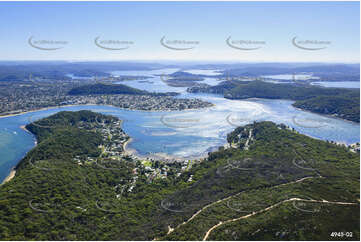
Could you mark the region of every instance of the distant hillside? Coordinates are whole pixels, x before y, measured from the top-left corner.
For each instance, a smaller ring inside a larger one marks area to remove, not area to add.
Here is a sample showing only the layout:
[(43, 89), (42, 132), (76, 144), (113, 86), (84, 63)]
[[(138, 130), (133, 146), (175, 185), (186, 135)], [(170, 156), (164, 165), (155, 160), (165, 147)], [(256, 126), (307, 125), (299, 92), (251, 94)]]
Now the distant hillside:
[(325, 81), (360, 81), (360, 68), (359, 64), (315, 64), (311, 65), (306, 63), (302, 65), (300, 64), (266, 64), (257, 63), (255, 64), (246, 64), (237, 66), (227, 67), (222, 72), (224, 76), (249, 76), (272, 75), (302, 73), (311, 74)]
[(323, 96), (312, 98), (305, 100), (296, 101), (293, 106), (303, 109), (318, 113), (333, 115), (337, 116), (337, 117), (356, 122), (360, 123), (360, 101), (359, 97), (346, 97), (341, 95), (339, 96)]
[(161, 75), (161, 80), (162, 80), (168, 85), (174, 87), (190, 87), (196, 85), (197, 85), (197, 83), (202, 81), (204, 80), (203, 75), (198, 75), (180, 71), (179, 71), (166, 76)]
[(206, 93), (219, 94), (223, 94), (223, 96), (226, 92), (231, 90), (241, 84), (245, 84), (250, 83), (245, 81), (244, 82), (236, 80), (227, 80), (229, 81), (224, 81), (219, 83), (218, 85), (212, 86), (207, 84), (203, 84), (201, 83), (192, 87), (188, 88), (187, 91), (191, 93)]
[(141, 95), (148, 94), (148, 92), (137, 89), (121, 84), (108, 84), (96, 83), (98, 84), (81, 85), (83, 86), (76, 87), (72, 89), (67, 93), (70, 95), (87, 95), (106, 94), (128, 94)]
[(259, 81), (254, 81), (243, 84), (240, 84), (225, 93), (225, 97), (233, 99), (239, 99), (252, 97), (259, 98), (279, 99), (300, 100), (304, 100), (320, 96), (342, 96), (355, 97), (359, 96), (359, 90), (357, 89), (331, 88), (327, 88), (309, 85), (282, 84), (276, 84), (267, 82)]
[(76, 62), (54, 61), (12, 61), (6, 62), (2, 61), (0, 64), (0, 81), (22, 81), (29, 78), (29, 75), (32, 75), (32, 78), (48, 79), (53, 80), (58, 80), (71, 79), (66, 75), (71, 74), (78, 76), (85, 77), (102, 76), (109, 76), (111, 71), (136, 70), (151, 70), (172, 67), (171, 65), (163, 65), (155, 63), (127, 62)]
[(285, 99), (298, 101), (292, 105), (310, 111), (318, 113), (332, 115), (352, 121), (356, 122), (360, 122), (360, 89), (330, 88), (326, 88), (304, 84), (277, 84), (260, 81), (243, 82), (239, 81), (225, 81), (216, 86), (211, 86), (193, 87), (188, 89), (189, 92), (197, 93), (198, 92), (223, 94), (225, 98), (234, 99), (260, 98), (271, 99)]
[(138, 95), (142, 95), (163, 96), (175, 96), (179, 93), (171, 92), (159, 93), (149, 92), (142, 90), (134, 88), (121, 84), (108, 84), (98, 83), (96, 84), (83, 85), (72, 89), (67, 93), (70, 95), (113, 95), (117, 94)]

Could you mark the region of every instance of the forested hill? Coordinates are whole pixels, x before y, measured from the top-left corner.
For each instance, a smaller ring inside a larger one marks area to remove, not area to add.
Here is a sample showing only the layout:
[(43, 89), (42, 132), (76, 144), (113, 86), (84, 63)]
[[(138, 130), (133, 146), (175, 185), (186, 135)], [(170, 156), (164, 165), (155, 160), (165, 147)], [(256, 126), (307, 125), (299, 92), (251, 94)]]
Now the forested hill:
[(243, 84), (238, 83), (238, 85), (225, 93), (225, 97), (233, 99), (239, 99), (255, 97), (256, 98), (282, 99), (297, 100), (304, 100), (320, 96), (336, 96), (355, 97), (359, 97), (359, 89), (332, 88), (328, 88), (310, 85), (296, 84), (277, 84), (260, 81), (253, 81)]
[(259, 98), (274, 99), (285, 99), (298, 101), (293, 106), (317, 113), (332, 115), (355, 122), (360, 122), (360, 89), (332, 88), (327, 88), (303, 84), (277, 84), (260, 81), (249, 81), (245, 82), (239, 81), (226, 81), (216, 86), (208, 87), (193, 87), (188, 89), (189, 92), (202, 92), (219, 93), (223, 94), (225, 98), (234, 99)]
[(359, 123), (360, 121), (360, 101), (359, 96), (355, 96), (351, 95), (349, 97), (346, 93), (345, 95), (331, 96), (321, 96), (297, 101), (292, 105), (299, 108), (317, 113), (319, 113), (331, 115), (351, 121)]
[[(330, 234), (335, 231), (349, 231), (353, 236), (344, 239), (359, 240), (359, 177), (359, 154), (352, 153), (347, 148), (301, 135), (285, 126), (267, 122), (255, 123), (236, 128), (227, 138), (230, 148), (221, 148), (201, 162), (194, 162), (190, 169), (184, 171), (179, 175), (170, 173), (166, 178), (148, 179), (140, 161), (127, 156), (116, 157), (105, 151), (104, 146), (112, 147), (115, 134), (123, 134), (121, 129), (116, 129), (119, 119), (87, 111), (74, 112), (61, 112), (26, 126), (37, 136), (39, 144), (25, 156), (18, 167), (15, 178), (0, 187), (0, 240), (204, 240), (330, 240)], [(157, 160), (158, 165), (162, 168), (162, 162)]]
[(118, 94), (139, 95), (145, 95), (166, 96), (174, 96), (178, 94), (173, 92), (163, 93), (153, 93), (138, 89), (134, 88), (121, 84), (109, 84), (97, 83), (95, 84), (83, 85), (72, 89), (67, 93), (70, 95), (88, 95), (109, 94)]
[(141, 95), (148, 94), (146, 93), (148, 92), (137, 89), (121, 84), (108, 84), (96, 83), (98, 84), (81, 85), (83, 86), (76, 87), (70, 90), (68, 94), (71, 95), (82, 95), (101, 94), (126, 94)]

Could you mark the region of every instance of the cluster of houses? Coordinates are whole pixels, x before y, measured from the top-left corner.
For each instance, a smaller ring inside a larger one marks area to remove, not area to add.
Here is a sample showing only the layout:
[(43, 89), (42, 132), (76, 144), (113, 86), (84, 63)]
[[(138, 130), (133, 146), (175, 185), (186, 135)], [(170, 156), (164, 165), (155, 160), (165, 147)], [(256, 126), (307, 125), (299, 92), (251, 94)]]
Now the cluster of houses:
[[(101, 149), (102, 153), (100, 158), (90, 157), (86, 157), (86, 158), (78, 156), (73, 159), (78, 165), (97, 163), (100, 159), (113, 160), (119, 161), (125, 159), (133, 160), (136, 165), (132, 172), (133, 176), (131, 181), (122, 191), (132, 192), (140, 175), (143, 174), (147, 177), (147, 182), (151, 183), (156, 179), (166, 179), (169, 174), (175, 175), (177, 177), (181, 175), (185, 171), (189, 170), (192, 166), (192, 160), (175, 160), (172, 162), (167, 161), (161, 162), (152, 158), (146, 158), (142, 159), (138, 158), (134, 155), (129, 155), (124, 152), (124, 144), (129, 140), (129, 136), (121, 129), (121, 120), (104, 121), (100, 118), (96, 120), (95, 130), (103, 135), (104, 143), (98, 147)], [(192, 182), (194, 177), (190, 176), (187, 182)], [(121, 194), (117, 194), (117, 197), (121, 198)], [(102, 166), (107, 163), (103, 161)], [(142, 162), (136, 162), (137, 160)]]

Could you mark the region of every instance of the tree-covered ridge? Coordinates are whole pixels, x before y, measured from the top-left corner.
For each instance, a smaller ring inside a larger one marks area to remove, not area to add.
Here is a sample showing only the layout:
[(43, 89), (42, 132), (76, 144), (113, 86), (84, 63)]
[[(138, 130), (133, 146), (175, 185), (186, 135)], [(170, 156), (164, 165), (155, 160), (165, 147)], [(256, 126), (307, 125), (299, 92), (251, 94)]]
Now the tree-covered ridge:
[[(354, 240), (359, 238), (359, 157), (343, 148), (334, 144), (310, 138), (290, 130), (283, 125), (278, 126), (270, 122), (262, 122), (238, 128), (227, 136), (232, 148), (210, 154), (209, 160), (215, 169), (213, 177), (206, 176), (213, 195), (217, 192), (214, 180), (229, 179), (229, 183), (221, 189), (224, 193), (221, 199), (206, 206), (185, 223), (174, 225), (175, 229), (162, 238), (168, 240), (300, 240), (334, 240), (329, 234), (337, 228), (341, 231), (353, 231), (353, 236), (341, 240)], [(351, 203), (347, 205), (331, 203), (336, 201)], [(246, 148), (247, 137), (251, 137), (249, 148)], [(205, 162), (199, 166), (210, 165)], [(333, 201), (327, 204), (322, 201)], [(274, 205), (272, 209), (266, 210)]]
[[(314, 239), (330, 240), (328, 232), (338, 229), (353, 232), (354, 240), (359, 238), (359, 156), (346, 148), (298, 134), (285, 126), (267, 122), (255, 123), (236, 129), (228, 135), (229, 148), (210, 153), (207, 159), (194, 163), (191, 168), (178, 174), (177, 163), (169, 171), (170, 175), (165, 178), (149, 179), (146, 168), (136, 159), (121, 155), (117, 158), (107, 151), (118, 138), (114, 139), (113, 134), (123, 132), (112, 125), (120, 123), (116, 118), (86, 111), (74, 112), (62, 112), (26, 126), (39, 137), (39, 144), (20, 162), (14, 179), (0, 187), (0, 217), (0, 240), (150, 240), (156, 239), (179, 240), (200, 240), (205, 239), (244, 240)], [(303, 198), (306, 205), (286, 203), (246, 219), (227, 223), (212, 230), (219, 222), (238, 218), (294, 197)], [(321, 213), (307, 200), (348, 202), (352, 205), (326, 204), (336, 209), (322, 208)], [(162, 162), (156, 161), (154, 166), (165, 167)], [(301, 210), (315, 211), (312, 216)], [(321, 228), (323, 232), (311, 237)], [(290, 230), (299, 231), (291, 234)]]
[(247, 98), (254, 97), (259, 98), (282, 99), (299, 100), (303, 100), (320, 96), (336, 96), (355, 97), (359, 96), (359, 89), (332, 88), (328, 88), (310, 85), (304, 85), (300, 84), (296, 85), (290, 84), (277, 84), (260, 81), (253, 81), (251, 82), (237, 85), (236, 87), (227, 92), (226, 92), (225, 96), (231, 98), (239, 99), (240, 98)]
[(103, 94), (124, 94), (143, 95), (148, 93), (148, 92), (137, 89), (121, 84), (108, 84), (96, 83), (98, 84), (93, 84), (83, 85), (72, 89), (67, 93), (70, 95), (84, 95)]
[(95, 76), (102, 77), (107, 77), (111, 75), (110, 72), (124, 70), (151, 70), (163, 68), (168, 66), (155, 63), (148, 63), (116, 62), (80, 62), (74, 63), (62, 61), (8, 61), (0, 61), (0, 81), (22, 81), (31, 75), (35, 78), (53, 80), (59, 80), (72, 79), (67, 75), (71, 74), (82, 77), (88, 77), (90, 78)]
[(70, 95), (98, 95), (103, 94), (114, 95), (118, 94), (139, 95), (163, 96), (175, 96), (179, 94), (174, 92), (159, 93), (149, 92), (142, 90), (130, 87), (126, 85), (120, 84), (113, 84), (97, 83), (95, 84), (90, 84), (84, 85), (77, 87), (72, 88), (68, 93)]
[(305, 100), (296, 101), (293, 105), (295, 107), (314, 112), (319, 113), (331, 115), (348, 120), (360, 123), (360, 101), (359, 97), (343, 95), (337, 96), (321, 96), (312, 98)]
[(223, 94), (225, 98), (234, 99), (259, 98), (274, 99), (285, 99), (297, 101), (293, 105), (300, 108), (322, 114), (329, 114), (355, 122), (360, 122), (360, 89), (330, 88), (326, 88), (317, 86), (300, 84), (277, 84), (260, 81), (252, 81), (248, 82), (236, 81), (232, 81), (227, 81), (213, 87), (195, 87), (188, 89), (191, 92), (204, 92), (219, 93)]

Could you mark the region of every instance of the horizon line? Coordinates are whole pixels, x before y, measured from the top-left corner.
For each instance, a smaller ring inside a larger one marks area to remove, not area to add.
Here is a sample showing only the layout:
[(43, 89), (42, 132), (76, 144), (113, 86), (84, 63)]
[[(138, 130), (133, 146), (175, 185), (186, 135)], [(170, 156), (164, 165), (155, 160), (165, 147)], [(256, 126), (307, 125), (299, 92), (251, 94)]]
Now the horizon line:
[(80, 60), (62, 59), (41, 60), (39, 59), (26, 59), (10, 60), (6, 59), (2, 60), (0, 58), (0, 62), (163, 62), (167, 61), (172, 62), (183, 62), (192, 63), (198, 62), (205, 63), (209, 62), (210, 64), (219, 63), (219, 64), (226, 63), (265, 63), (276, 63), (274, 64), (281, 63), (279, 64), (286, 63), (301, 64), (305, 63), (324, 64), (360, 64), (360, 61), (248, 61), (226, 60), (190, 60), (186, 59), (182, 60), (168, 59), (152, 60), (148, 59), (142, 60), (144, 59), (137, 59), (111, 60), (103, 59), (99, 60), (89, 59)]

